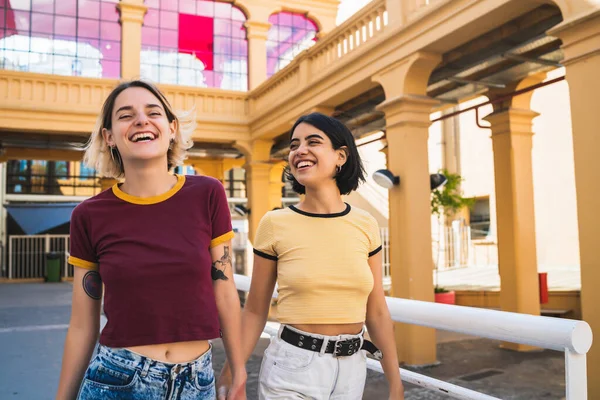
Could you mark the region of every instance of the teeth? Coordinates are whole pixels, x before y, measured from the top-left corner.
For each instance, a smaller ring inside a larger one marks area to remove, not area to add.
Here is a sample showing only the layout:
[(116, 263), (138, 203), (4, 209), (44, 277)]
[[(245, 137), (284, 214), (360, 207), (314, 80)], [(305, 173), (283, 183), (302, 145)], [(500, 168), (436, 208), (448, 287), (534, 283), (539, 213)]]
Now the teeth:
[(314, 163), (310, 161), (302, 161), (297, 164), (297, 168), (308, 167), (314, 165)]
[(131, 139), (131, 141), (135, 142), (146, 139), (153, 140), (154, 138), (154, 136), (152, 134), (146, 133), (135, 134)]

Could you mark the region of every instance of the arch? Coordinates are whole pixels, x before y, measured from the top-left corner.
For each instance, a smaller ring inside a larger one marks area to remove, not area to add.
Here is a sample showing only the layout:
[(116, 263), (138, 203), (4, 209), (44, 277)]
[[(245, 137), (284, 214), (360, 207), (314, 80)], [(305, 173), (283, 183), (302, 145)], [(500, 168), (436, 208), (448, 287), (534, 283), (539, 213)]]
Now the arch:
[(214, 0), (201, 2), (190, 0), (181, 1), (173, 0), (149, 3), (142, 30), (141, 75), (159, 83), (180, 84), (244, 91), (248, 89), (248, 47), (245, 24), (247, 17), (247, 11), (232, 3)]
[(284, 10), (270, 15), (269, 18), (270, 27), (268, 32), (267, 45), (267, 77), (271, 76), (291, 62), (297, 55), (306, 49), (311, 47), (317, 41), (318, 25), (311, 19), (309, 19), (306, 13), (302, 13)]
[(4, 0), (0, 20), (0, 50), (3, 54), (4, 69), (8, 69), (49, 74), (109, 78), (119, 78), (121, 70), (121, 29), (119, 23), (119, 16), (115, 2), (110, 0), (103, 0), (92, 2), (82, 7), (81, 3), (65, 2), (12, 2)]

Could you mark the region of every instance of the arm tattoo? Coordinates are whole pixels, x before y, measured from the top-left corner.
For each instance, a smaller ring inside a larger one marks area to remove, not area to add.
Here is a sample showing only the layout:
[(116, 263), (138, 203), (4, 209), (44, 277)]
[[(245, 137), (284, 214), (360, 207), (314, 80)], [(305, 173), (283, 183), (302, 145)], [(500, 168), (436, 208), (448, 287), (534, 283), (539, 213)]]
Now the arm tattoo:
[(228, 278), (225, 274), (226, 269), (228, 265), (231, 266), (232, 262), (231, 256), (229, 254), (229, 246), (224, 246), (224, 255), (218, 260), (216, 260), (212, 263), (211, 274), (212, 279), (216, 281), (219, 279), (224, 280), (228, 280)]
[(102, 283), (100, 275), (97, 271), (90, 271), (85, 274), (82, 280), (82, 284), (85, 291), (87, 295), (91, 298), (95, 300), (100, 300), (102, 295)]

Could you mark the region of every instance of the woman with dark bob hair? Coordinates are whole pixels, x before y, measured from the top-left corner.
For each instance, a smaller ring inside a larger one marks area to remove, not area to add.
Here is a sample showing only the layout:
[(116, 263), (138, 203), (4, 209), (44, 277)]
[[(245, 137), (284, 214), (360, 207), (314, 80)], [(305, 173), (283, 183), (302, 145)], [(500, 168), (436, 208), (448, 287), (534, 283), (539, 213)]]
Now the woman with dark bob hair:
[[(365, 178), (364, 171), (353, 136), (346, 126), (334, 118), (318, 113), (313, 113), (299, 118), (291, 130), (287, 174), (295, 191), (306, 196), (299, 204), (267, 213), (260, 222), (254, 242), (254, 265), (250, 291), (242, 314), (243, 352), (245, 359), (249, 358), (265, 326), (274, 289), (277, 282), (278, 297), (276, 314), (281, 326), (265, 352), (259, 378), (259, 399), (362, 399), (366, 375), (366, 351), (380, 360), (390, 387), (389, 399), (403, 399), (403, 386), (400, 378), (392, 322), (386, 303), (382, 283), (381, 241), (377, 222), (369, 213), (344, 203), (342, 196), (356, 189)], [(231, 381), (229, 364), (225, 364), (218, 386), (226, 391)], [(374, 344), (364, 338), (365, 324)]]
[[(216, 399), (210, 340), (222, 336), (228, 359), (233, 366), (233, 383), (227, 399), (245, 399), (246, 374), (241, 349), (241, 311), (231, 269), (231, 217), (223, 186), (219, 181), (209, 177), (176, 175), (170, 172), (174, 166), (183, 164), (187, 150), (192, 146), (191, 135), (196, 125), (192, 114), (175, 114), (165, 96), (152, 84), (138, 80), (120, 84), (108, 95), (91, 136), (84, 158), (85, 163), (104, 176), (122, 180), (110, 189), (84, 201), (75, 208), (71, 216), (69, 264), (74, 265), (72, 312), (66, 339), (57, 400), (83, 399)], [(96, 355), (92, 358), (100, 327), (100, 309), (103, 296), (107, 323), (101, 332)]]

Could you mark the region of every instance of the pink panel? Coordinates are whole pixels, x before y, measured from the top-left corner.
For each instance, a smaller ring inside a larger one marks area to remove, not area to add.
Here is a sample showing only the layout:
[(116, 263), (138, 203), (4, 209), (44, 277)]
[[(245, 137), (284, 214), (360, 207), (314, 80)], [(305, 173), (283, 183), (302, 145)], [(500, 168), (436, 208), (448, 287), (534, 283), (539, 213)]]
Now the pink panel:
[(218, 2), (214, 2), (215, 12), (215, 17), (217, 18), (221, 18), (230, 19), (231, 17), (231, 8), (232, 8), (230, 4)]
[(32, 31), (39, 33), (53, 34), (53, 15), (36, 13), (32, 11), (31, 17), (31, 21)]
[(178, 8), (179, 13), (185, 13), (195, 15), (196, 13), (196, 7), (195, 0), (179, 0), (179, 10)]
[(221, 19), (215, 19), (214, 22), (214, 35), (219, 36), (227, 37), (231, 37), (231, 27), (230, 22), (229, 20)]
[(144, 24), (142, 24), (146, 27), (158, 27), (159, 25), (159, 11), (155, 9), (148, 9), (148, 10), (144, 18)]
[(28, 33), (30, 29), (30, 12), (28, 11), (14, 11), (14, 15), (15, 25), (16, 29), (22, 34), (28, 34)]
[(59, 16), (54, 16), (54, 34), (57, 35), (74, 36), (75, 30), (77, 23), (75, 17)]
[(102, 62), (101, 60), (102, 70), (102, 77), (105, 78), (119, 78), (120, 76), (120, 62), (118, 61), (113, 61), (103, 60)]
[(115, 22), (101, 21), (101, 26), (100, 24), (101, 31), (100, 38), (107, 40), (121, 41), (121, 28), (120, 24)]
[(292, 26), (292, 14), (287, 12), (283, 12), (279, 13), (279, 18), (278, 25), (283, 26)]
[(32, 0), (31, 9), (33, 12), (37, 12), (53, 14), (54, 12), (54, 4), (55, 0)]
[(142, 29), (142, 45), (158, 46), (159, 42), (159, 29), (155, 28), (152, 28), (143, 26)]
[(121, 49), (120, 42), (116, 42), (103, 40), (100, 43), (101, 51), (105, 59), (110, 60), (116, 60), (116, 61), (120, 60), (121, 54), (120, 55)]
[(160, 0), (145, 0), (145, 5), (150, 8), (155, 9), (159, 9)]
[(163, 10), (177, 11), (178, 7), (178, 0), (161, 0), (160, 3), (160, 9)]
[(176, 30), (178, 27), (178, 13), (169, 11), (160, 11), (160, 27), (166, 29), (172, 29)]
[(114, 21), (118, 22), (119, 18), (119, 14), (115, 3), (102, 2), (101, 5), (101, 14), (100, 16), (102, 20)]
[(99, 20), (79, 19), (78, 21), (78, 25), (77, 29), (78, 37), (93, 38), (99, 38), (100, 29)]
[(71, 16), (76, 16), (77, 14), (77, 0), (61, 0), (57, 2), (55, 9), (55, 13), (57, 14)]
[(232, 24), (231, 29), (231, 36), (234, 38), (246, 39), (246, 29), (243, 24), (244, 24), (244, 21), (232, 21), (231, 24)]
[(165, 30), (161, 30), (160, 37), (160, 44), (161, 48), (166, 48), (177, 49), (178, 45), (178, 35), (177, 31)]
[(237, 21), (246, 21), (246, 17), (242, 11), (236, 7), (232, 7), (232, 12), (231, 16), (232, 20)]
[(79, 18), (99, 19), (100, 14), (100, 4), (98, 1), (86, 0), (79, 0), (79, 5), (78, 14)]
[(213, 1), (199, 0), (197, 0), (196, 5), (196, 15), (211, 17), (214, 17), (214, 6), (215, 6)]

